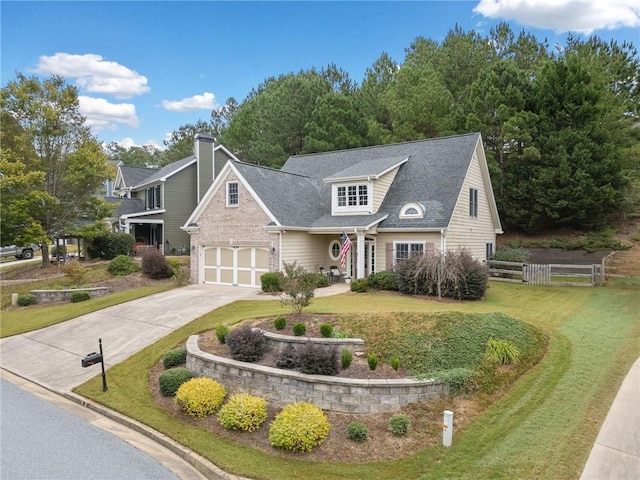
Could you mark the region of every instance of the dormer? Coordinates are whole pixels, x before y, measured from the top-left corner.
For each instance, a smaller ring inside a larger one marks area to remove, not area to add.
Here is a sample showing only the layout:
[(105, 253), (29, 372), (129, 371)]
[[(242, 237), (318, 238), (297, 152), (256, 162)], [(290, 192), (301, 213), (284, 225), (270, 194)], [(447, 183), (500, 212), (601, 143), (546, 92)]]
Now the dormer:
[(377, 212), (400, 166), (406, 162), (409, 157), (390, 157), (363, 161), (351, 166), (324, 179), (324, 181), (331, 184), (332, 215), (336, 216), (343, 215), (369, 215)]

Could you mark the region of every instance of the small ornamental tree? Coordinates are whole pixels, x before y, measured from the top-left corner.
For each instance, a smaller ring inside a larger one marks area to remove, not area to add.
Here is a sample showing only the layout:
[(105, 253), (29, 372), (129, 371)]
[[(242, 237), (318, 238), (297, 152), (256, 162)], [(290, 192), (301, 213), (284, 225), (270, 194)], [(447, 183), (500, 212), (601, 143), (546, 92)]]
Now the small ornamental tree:
[(282, 297), (283, 304), (288, 304), (296, 315), (300, 315), (305, 307), (309, 306), (314, 295), (315, 285), (306, 280), (306, 272), (304, 268), (300, 266), (295, 262), (289, 263), (284, 262), (285, 277), (283, 281), (283, 289), (284, 293)]

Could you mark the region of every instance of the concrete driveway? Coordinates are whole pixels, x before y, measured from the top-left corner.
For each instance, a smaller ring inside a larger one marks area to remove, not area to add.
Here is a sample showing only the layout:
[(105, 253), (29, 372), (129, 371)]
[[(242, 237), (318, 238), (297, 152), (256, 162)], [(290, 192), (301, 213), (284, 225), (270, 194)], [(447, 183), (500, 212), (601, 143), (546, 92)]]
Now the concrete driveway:
[(193, 285), (164, 292), (91, 313), (53, 326), (0, 340), (0, 367), (58, 392), (68, 393), (76, 386), (100, 373), (100, 365), (82, 368), (81, 360), (87, 354), (98, 350), (98, 339), (102, 339), (105, 369), (122, 361), (183, 325), (214, 309), (237, 300), (256, 298), (260, 290), (247, 288)]

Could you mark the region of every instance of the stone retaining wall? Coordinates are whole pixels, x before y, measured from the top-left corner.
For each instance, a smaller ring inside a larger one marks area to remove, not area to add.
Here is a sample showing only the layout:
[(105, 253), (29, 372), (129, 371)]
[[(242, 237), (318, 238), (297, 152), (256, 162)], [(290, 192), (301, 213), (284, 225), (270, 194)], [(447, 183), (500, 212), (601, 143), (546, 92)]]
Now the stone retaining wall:
[(71, 296), (75, 292), (79, 292), (83, 291), (88, 292), (91, 298), (100, 297), (106, 295), (109, 291), (109, 287), (94, 287), (90, 288), (69, 289), (49, 290), (32, 290), (30, 293), (35, 296), (37, 304), (56, 302), (65, 301), (69, 301)]
[(187, 356), (186, 367), (197, 376), (205, 376), (220, 382), (227, 390), (250, 393), (264, 397), (273, 402), (282, 405), (300, 401), (311, 402), (325, 410), (338, 412), (363, 414), (396, 411), (405, 405), (437, 398), (447, 393), (443, 383), (432, 380), (421, 381), (410, 379), (355, 379), (327, 376), (303, 374), (299, 372), (242, 362), (204, 352), (198, 346), (198, 335), (192, 335), (186, 343)]
[(278, 334), (262, 330), (254, 327), (253, 330), (261, 330), (265, 337), (267, 348), (276, 351), (280, 351), (289, 344), (298, 345), (304, 344), (310, 341), (314, 343), (328, 347), (335, 347), (339, 353), (344, 349), (349, 350), (353, 353), (365, 351), (365, 344), (364, 340), (355, 338), (325, 338), (307, 337), (283, 335)]

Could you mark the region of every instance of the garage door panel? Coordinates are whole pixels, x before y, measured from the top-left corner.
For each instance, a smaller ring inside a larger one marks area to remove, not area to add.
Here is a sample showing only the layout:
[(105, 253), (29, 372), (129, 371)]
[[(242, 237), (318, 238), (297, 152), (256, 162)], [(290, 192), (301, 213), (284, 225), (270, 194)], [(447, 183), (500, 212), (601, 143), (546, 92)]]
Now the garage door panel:
[(204, 263), (204, 282), (208, 283), (259, 287), (261, 283), (261, 275), (269, 271), (270, 263), (269, 249), (256, 247), (205, 247), (203, 259)]
[(220, 248), (220, 265), (223, 267), (227, 267), (234, 268), (234, 250), (231, 248)]
[(270, 263), (270, 258), (269, 251), (265, 249), (255, 249), (255, 264), (256, 268), (261, 269), (269, 269)]

